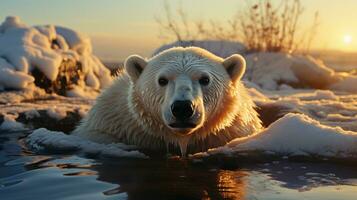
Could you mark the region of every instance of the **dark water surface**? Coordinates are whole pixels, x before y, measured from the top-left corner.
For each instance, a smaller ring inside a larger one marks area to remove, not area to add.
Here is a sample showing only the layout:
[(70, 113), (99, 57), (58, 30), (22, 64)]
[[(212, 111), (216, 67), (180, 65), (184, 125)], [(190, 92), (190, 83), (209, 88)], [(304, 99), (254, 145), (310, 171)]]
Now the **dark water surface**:
[(355, 166), (320, 163), (292, 162), (283, 159), (279, 161), (251, 164), (243, 164), (235, 169), (221, 169), (215, 166), (202, 163), (192, 164), (180, 159), (130, 159), (108, 158), (95, 159), (87, 158), (76, 155), (53, 155), (49, 154), (37, 155), (26, 150), (21, 144), (21, 138), (27, 133), (19, 132), (2, 132), (0, 134), (0, 200), (34, 199), (38, 200), (43, 199), (136, 199), (300, 199), (357, 199), (357, 170)]

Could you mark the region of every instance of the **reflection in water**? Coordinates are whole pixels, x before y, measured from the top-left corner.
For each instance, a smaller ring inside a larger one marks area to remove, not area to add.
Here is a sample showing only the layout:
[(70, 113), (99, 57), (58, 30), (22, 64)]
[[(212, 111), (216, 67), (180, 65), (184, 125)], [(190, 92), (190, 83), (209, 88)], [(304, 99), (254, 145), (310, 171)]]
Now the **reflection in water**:
[(245, 172), (241, 171), (231, 171), (215, 170), (198, 167), (186, 166), (185, 162), (181, 161), (165, 161), (161, 160), (155, 161), (151, 161), (143, 160), (145, 161), (108, 162), (99, 165), (94, 168), (98, 173), (98, 179), (102, 181), (118, 184), (120, 187), (106, 193), (115, 193), (126, 192), (130, 199), (242, 199), (244, 195), (244, 180)]
[(354, 200), (357, 189), (357, 173), (355, 166), (344, 166), (328, 163), (300, 163), (281, 160), (262, 164), (257, 163), (245, 164), (244, 169), (240, 168), (231, 171), (219, 169), (206, 163), (189, 164), (182, 160), (161, 160), (152, 158), (144, 160), (132, 159), (90, 159), (72, 155), (34, 155), (30, 152), (25, 152), (18, 143), (18, 134), (11, 134), (1, 133), (0, 142), (0, 200), (28, 199), (30, 197), (37, 200), (46, 199), (133, 199), (258, 199), (349, 199)]
[(243, 180), (244, 176), (246, 176), (246, 173), (241, 171), (234, 171), (236, 172), (228, 171), (220, 171), (217, 175), (217, 187), (219, 192), (225, 200), (226, 199), (242, 199), (245, 195), (245, 184)]
[(96, 175), (96, 172), (92, 171), (78, 171), (80, 172), (75, 172), (62, 174), (65, 176), (89, 176)]

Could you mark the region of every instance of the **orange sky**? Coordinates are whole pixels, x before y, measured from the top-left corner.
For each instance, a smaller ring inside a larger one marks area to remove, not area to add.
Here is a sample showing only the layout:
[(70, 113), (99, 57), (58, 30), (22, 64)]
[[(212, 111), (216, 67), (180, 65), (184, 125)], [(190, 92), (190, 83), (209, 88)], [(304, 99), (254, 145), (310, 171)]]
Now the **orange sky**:
[[(16, 15), (21, 17), (24, 22), (30, 25), (43, 24), (57, 24), (69, 27), (87, 34), (92, 37), (95, 53), (105, 60), (122, 60), (129, 55), (135, 53), (145, 56), (150, 56), (154, 50), (165, 41), (158, 39), (158, 27), (154, 18), (163, 14), (162, 4), (164, 0), (103, 0), (99, 1), (93, 0), (65, 0), (59, 1), (37, 0), (11, 0), (11, 1), (0, 1), (0, 20), (2, 20), (8, 15)], [(312, 24), (311, 20), (315, 11), (319, 11), (321, 24), (317, 35), (312, 45), (314, 49), (328, 49), (348, 51), (357, 51), (357, 0), (301, 0), (305, 10), (304, 16), (301, 22), (301, 30)], [(182, 4), (191, 19), (195, 20), (199, 19), (208, 20), (213, 19), (219, 21), (225, 21), (233, 16), (238, 9), (242, 9), (244, 4), (244, 0), (170, 0), (172, 7)], [(350, 38), (348, 43), (344, 42), (345, 38)], [(281, 0), (272, 0), (274, 4)]]

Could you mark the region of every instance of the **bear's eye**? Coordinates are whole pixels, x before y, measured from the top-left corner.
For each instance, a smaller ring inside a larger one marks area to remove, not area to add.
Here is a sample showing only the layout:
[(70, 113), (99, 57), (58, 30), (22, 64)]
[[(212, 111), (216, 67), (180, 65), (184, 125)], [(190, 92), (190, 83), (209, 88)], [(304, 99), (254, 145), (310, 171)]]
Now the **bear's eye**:
[(160, 78), (159, 78), (158, 82), (160, 86), (166, 86), (168, 83), (168, 79), (162, 77)]
[(209, 77), (205, 76), (204, 76), (199, 79), (199, 83), (204, 86), (207, 86), (208, 85), (210, 81)]

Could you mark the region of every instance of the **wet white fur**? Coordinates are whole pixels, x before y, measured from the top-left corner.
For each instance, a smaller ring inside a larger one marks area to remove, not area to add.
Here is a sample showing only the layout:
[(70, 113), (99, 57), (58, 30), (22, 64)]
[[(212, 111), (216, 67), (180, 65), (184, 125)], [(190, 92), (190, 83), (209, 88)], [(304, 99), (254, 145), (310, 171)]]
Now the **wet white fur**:
[[(94, 141), (104, 143), (123, 142), (145, 148), (156, 149), (165, 148), (169, 143), (180, 147), (183, 152), (187, 146), (193, 151), (199, 151), (225, 144), (235, 138), (252, 134), (262, 128), (261, 123), (254, 108), (254, 104), (240, 80), (244, 70), (244, 62), (241, 69), (237, 68), (235, 72), (227, 73), (225, 66), (229, 65), (233, 58), (237, 60), (237, 56), (225, 60), (199, 48), (194, 47), (184, 48), (179, 47), (167, 50), (141, 64), (146, 65), (142, 74), (132, 74), (136, 71), (130, 71), (130, 78), (125, 70), (118, 76), (117, 80), (98, 97), (96, 103), (74, 132), (76, 134)], [(171, 71), (171, 73), (183, 73), (192, 69), (199, 72), (204, 71), (210, 74), (213, 79), (213, 84), (208, 91), (203, 91), (204, 95), (202, 98), (204, 107), (207, 115), (202, 126), (186, 137), (175, 134), (166, 126), (161, 115), (162, 109), (166, 109), (164, 105), (166, 92), (156, 86), (158, 75), (164, 71)]]

